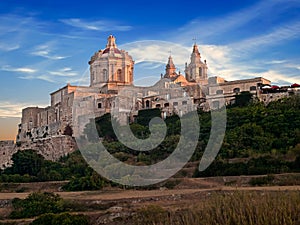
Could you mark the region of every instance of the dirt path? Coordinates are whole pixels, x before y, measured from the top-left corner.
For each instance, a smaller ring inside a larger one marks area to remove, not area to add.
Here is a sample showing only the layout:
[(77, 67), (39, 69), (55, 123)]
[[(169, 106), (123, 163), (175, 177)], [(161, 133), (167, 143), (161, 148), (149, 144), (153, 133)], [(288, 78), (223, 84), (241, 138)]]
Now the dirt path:
[[(166, 196), (183, 195), (192, 194), (200, 192), (221, 191), (232, 191), (236, 190), (241, 191), (271, 191), (300, 190), (300, 186), (298, 185), (296, 186), (278, 186), (256, 187), (237, 187), (223, 186), (210, 188), (206, 188), (200, 189), (201, 188), (184, 189), (162, 190), (132, 190), (100, 191), (94, 191), (72, 192), (55, 192), (65, 199), (84, 200), (113, 200), (142, 198), (159, 197)], [(23, 199), (27, 197), (30, 193), (0, 193), (0, 200), (4, 200), (16, 198), (19, 198)]]

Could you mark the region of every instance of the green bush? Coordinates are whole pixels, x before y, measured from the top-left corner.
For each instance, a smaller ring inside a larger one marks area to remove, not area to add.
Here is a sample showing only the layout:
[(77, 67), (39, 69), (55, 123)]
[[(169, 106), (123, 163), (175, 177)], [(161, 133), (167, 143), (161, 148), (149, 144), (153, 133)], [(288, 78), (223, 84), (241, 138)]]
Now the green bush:
[(259, 177), (251, 178), (251, 180), (249, 182), (250, 185), (255, 186), (259, 186), (268, 185), (272, 184), (275, 178), (274, 175), (266, 175), (268, 176)]
[(13, 210), (10, 215), (10, 218), (16, 219), (17, 218), (28, 218), (40, 215), (47, 213), (59, 213), (65, 211), (64, 206), (64, 201), (59, 195), (51, 193), (46, 192), (42, 193), (36, 192), (38, 193), (33, 193), (23, 200), (18, 198), (16, 198), (12, 200)]
[(72, 215), (68, 213), (64, 213), (60, 214), (46, 214), (42, 215), (38, 218), (33, 221), (30, 225), (89, 225), (89, 221), (87, 217), (83, 215)]
[(75, 191), (94, 190), (98, 190), (104, 187), (105, 183), (105, 180), (99, 175), (95, 172), (93, 172), (92, 175), (88, 176), (80, 177), (76, 177), (70, 180), (70, 182), (63, 186), (63, 190), (70, 191)]

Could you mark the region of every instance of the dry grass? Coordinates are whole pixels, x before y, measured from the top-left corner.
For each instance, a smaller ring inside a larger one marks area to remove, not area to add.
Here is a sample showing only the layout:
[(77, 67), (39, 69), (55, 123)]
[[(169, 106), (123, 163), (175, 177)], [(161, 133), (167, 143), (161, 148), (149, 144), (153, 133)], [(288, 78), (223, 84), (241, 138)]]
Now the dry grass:
[(172, 211), (168, 211), (158, 206), (152, 206), (141, 210), (135, 218), (136, 220), (135, 224), (152, 225), (200, 225), (202, 224), (235, 225), (295, 225), (300, 224), (300, 192), (294, 191), (288, 192), (236, 192), (214, 193), (209, 197), (193, 206), (188, 207), (185, 209), (173, 212)]

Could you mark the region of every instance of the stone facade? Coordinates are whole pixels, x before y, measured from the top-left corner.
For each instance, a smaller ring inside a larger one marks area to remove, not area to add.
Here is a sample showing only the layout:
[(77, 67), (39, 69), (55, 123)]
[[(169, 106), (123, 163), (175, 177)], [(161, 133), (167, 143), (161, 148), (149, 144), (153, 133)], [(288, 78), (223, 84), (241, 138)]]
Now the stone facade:
[(14, 141), (0, 141), (0, 155), (1, 153), (0, 162), (0, 168), (3, 169), (10, 166), (12, 163), (12, 162), (11, 158), (13, 154), (17, 152), (17, 150)]
[(264, 78), (260, 77), (249, 79), (240, 80), (232, 81), (227, 81), (222, 78), (218, 77), (211, 77), (208, 79), (209, 89), (209, 93), (207, 97), (207, 98), (212, 100), (213, 101), (213, 105), (218, 105), (218, 99), (221, 98), (225, 98), (225, 101), (226, 105), (233, 104), (235, 100), (235, 96), (240, 93), (243, 92), (250, 92), (256, 97), (261, 100), (261, 93), (260, 88), (264, 85), (270, 85), (271, 83), (272, 82)]

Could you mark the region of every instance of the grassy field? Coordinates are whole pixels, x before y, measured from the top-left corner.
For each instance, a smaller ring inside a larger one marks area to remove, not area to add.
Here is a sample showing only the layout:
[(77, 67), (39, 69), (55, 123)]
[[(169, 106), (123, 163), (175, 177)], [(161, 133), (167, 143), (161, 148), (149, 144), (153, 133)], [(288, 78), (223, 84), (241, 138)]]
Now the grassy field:
[(165, 209), (157, 205), (151, 205), (142, 209), (135, 215), (133, 224), (142, 225), (199, 225), (203, 224), (234, 225), (293, 225), (300, 224), (300, 192), (296, 191), (278, 192), (247, 192), (234, 191), (234, 192), (214, 193), (210, 196), (195, 205), (189, 206), (184, 209), (174, 211)]

